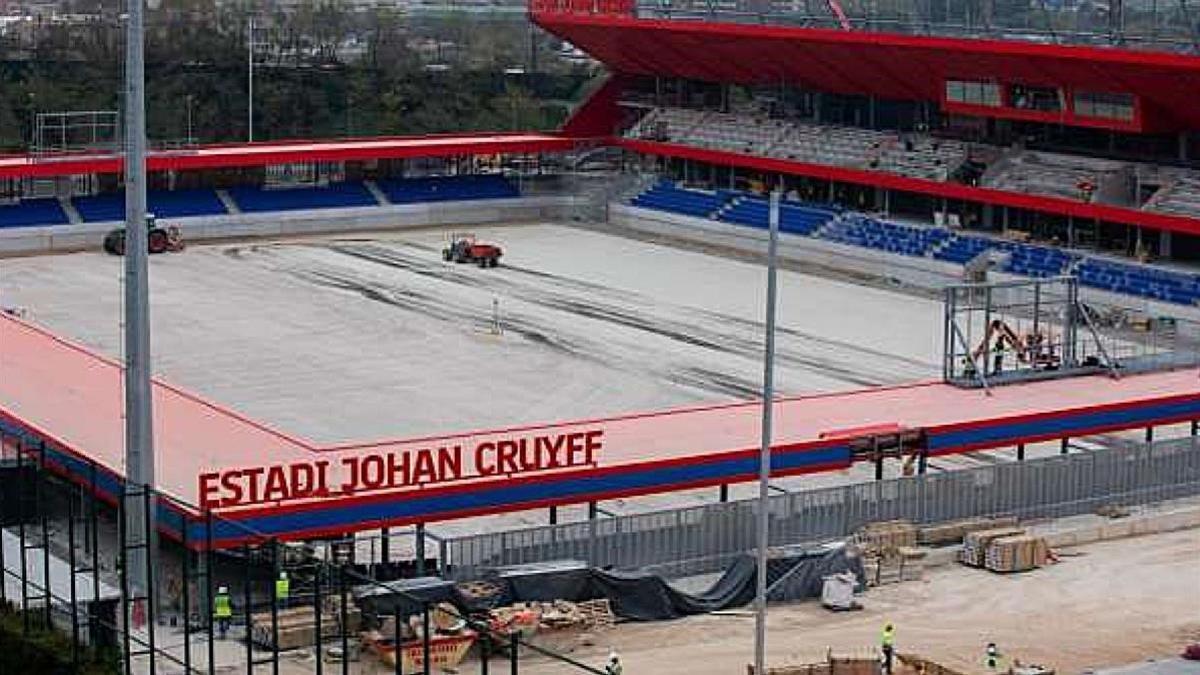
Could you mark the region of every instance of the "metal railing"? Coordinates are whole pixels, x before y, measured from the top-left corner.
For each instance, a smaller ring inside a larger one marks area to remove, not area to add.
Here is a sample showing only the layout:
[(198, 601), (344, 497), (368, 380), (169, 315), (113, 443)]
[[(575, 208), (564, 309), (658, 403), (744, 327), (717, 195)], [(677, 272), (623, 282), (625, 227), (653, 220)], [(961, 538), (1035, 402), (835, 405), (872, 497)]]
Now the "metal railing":
[(1000, 5), (994, 0), (959, 0), (942, 3), (911, 0), (842, 0), (838, 3), (845, 20), (824, 1), (809, 0), (529, 0), (529, 10), (535, 14), (564, 14), (783, 25), (828, 29), (954, 37), (1006, 39), (1044, 44), (1075, 44), (1155, 51), (1200, 52), (1200, 4), (1188, 1), (1149, 5), (1126, 3), (1117, 11), (1083, 11), (1075, 5), (1061, 7), (1044, 0), (1023, 4)]
[[(949, 3), (937, 3), (897, 0), (882, 3), (863, 0), (841, 0), (840, 4), (851, 30), (954, 37), (983, 37), (1040, 43), (1073, 44), (1159, 51), (1196, 52), (1200, 38), (1196, 22), (1200, 15), (1200, 4), (1191, 2), (1163, 3), (1161, 7), (1126, 3), (1121, 13), (1079, 11), (1077, 7), (1056, 7), (1047, 2), (1003, 6), (992, 0), (972, 0)], [(796, 0), (637, 0), (636, 15), (643, 18), (791, 25), (842, 30), (840, 18), (822, 2), (800, 2)], [(562, 0), (573, 13), (588, 9), (587, 4), (578, 0)], [(621, 13), (599, 3), (590, 12), (602, 14)]]
[[(771, 545), (788, 545), (843, 538), (868, 522), (901, 519), (927, 524), (984, 516), (1015, 516), (1022, 519), (1060, 517), (1090, 512), (1105, 504), (1138, 505), (1200, 494), (1200, 447), (1194, 437), (1129, 448), (1117, 448), (954, 471), (778, 495), (771, 500)], [(493, 567), (568, 559), (585, 561), (596, 567), (653, 569), (669, 575), (698, 574), (719, 570), (754, 547), (756, 509), (753, 501), (740, 501), (447, 539), (445, 546), (449, 556), (446, 566), (453, 578), (475, 578)]]

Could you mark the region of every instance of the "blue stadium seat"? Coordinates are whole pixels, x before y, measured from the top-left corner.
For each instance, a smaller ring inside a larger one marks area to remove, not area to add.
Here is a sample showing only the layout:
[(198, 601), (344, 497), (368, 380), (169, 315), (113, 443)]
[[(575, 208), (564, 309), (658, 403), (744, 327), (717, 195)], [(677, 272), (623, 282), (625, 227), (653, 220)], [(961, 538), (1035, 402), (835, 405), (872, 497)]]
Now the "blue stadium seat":
[[(815, 206), (793, 201), (783, 200), (780, 209), (780, 231), (807, 236), (811, 236), (815, 231), (835, 217), (837, 212), (830, 208)], [(720, 213), (717, 218), (723, 222), (761, 228), (768, 228), (769, 204), (767, 199), (755, 196), (745, 196)]]
[[(1009, 253), (1004, 271), (1037, 278), (1053, 277), (1067, 273), (1080, 258), (1075, 254), (1058, 248), (951, 232), (943, 228), (906, 225), (877, 220), (863, 214), (845, 212), (834, 206), (807, 204), (785, 200), (781, 205), (780, 231), (813, 237), (819, 230), (822, 239), (915, 257), (931, 256), (942, 261), (965, 264), (988, 249)], [(630, 201), (636, 206), (707, 218), (739, 226), (767, 228), (769, 203), (764, 197), (725, 190), (710, 192), (680, 188), (672, 181), (662, 180)], [(1200, 276), (1131, 264), (1087, 258), (1074, 270), (1082, 285), (1181, 304), (1196, 304), (1200, 299)], [(823, 229), (841, 213), (841, 218)]]
[(332, 184), (325, 187), (310, 187), (266, 190), (258, 187), (235, 187), (228, 191), (243, 212), (256, 213), (264, 212), (374, 206), (378, 203), (362, 183), (347, 182)]
[(710, 218), (730, 201), (735, 193), (729, 191), (707, 192), (680, 188), (669, 182), (660, 182), (633, 198), (631, 202), (635, 206), (706, 218)]
[(1172, 270), (1157, 269), (1143, 265), (1091, 258), (1087, 258), (1080, 263), (1076, 271), (1081, 284), (1094, 288), (1179, 304), (1194, 305), (1200, 297), (1200, 276)]
[(0, 205), (0, 228), (9, 228), (69, 224), (69, 219), (57, 199), (32, 199), (24, 200), (17, 204), (7, 205)]
[[(196, 216), (223, 215), (228, 212), (214, 190), (208, 189), (167, 191), (150, 191), (147, 196), (148, 211), (159, 218), (179, 218)], [(124, 191), (108, 194), (73, 198), (73, 203), (85, 222), (100, 222), (123, 221), (125, 217)]]
[(498, 175), (461, 175), (404, 179), (382, 180), (377, 183), (392, 204), (512, 198), (520, 196), (519, 190), (508, 179)]
[(916, 257), (926, 256), (931, 250), (951, 236), (949, 232), (941, 228), (912, 226), (876, 220), (861, 214), (851, 214), (844, 217), (836, 226), (823, 232), (822, 237), (827, 240)]

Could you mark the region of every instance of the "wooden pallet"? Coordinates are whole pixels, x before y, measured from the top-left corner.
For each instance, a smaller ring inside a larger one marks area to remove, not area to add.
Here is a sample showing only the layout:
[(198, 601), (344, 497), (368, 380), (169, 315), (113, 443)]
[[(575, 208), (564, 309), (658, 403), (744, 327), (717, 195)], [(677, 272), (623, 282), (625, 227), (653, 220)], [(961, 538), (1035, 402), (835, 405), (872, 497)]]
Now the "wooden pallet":
[(912, 547), (916, 545), (917, 535), (916, 527), (910, 522), (902, 520), (869, 523), (861, 528), (854, 536), (854, 543), (866, 553), (880, 553), (903, 547)]

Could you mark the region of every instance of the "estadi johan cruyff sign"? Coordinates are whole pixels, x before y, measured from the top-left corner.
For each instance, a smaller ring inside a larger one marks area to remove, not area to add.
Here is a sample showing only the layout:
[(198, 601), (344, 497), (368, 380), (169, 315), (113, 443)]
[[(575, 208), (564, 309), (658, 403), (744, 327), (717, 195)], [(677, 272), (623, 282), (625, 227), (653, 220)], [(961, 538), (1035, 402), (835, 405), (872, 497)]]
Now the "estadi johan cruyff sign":
[(213, 509), (330, 498), (386, 492), (473, 480), (497, 479), (597, 466), (604, 444), (604, 430), (600, 428), (552, 429), (523, 433), (471, 436), (364, 447), (326, 453), (314, 452), (311, 459), (229, 468), (199, 474), (198, 492), (202, 509)]

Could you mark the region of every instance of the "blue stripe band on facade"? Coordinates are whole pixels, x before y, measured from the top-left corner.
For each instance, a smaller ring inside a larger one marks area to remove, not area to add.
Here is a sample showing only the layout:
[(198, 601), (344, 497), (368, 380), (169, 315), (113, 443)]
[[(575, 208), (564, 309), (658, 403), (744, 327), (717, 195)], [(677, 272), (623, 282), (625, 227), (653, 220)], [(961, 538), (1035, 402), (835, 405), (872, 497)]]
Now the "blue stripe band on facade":
[[(296, 531), (334, 528), (367, 521), (427, 518), (436, 519), (439, 515), (468, 510), (493, 508), (550, 499), (586, 499), (588, 495), (679, 485), (755, 473), (758, 469), (757, 456), (697, 464), (576, 478), (561, 481), (520, 484), (500, 484), (476, 490), (426, 496), (407, 494), (398, 495), (396, 500), (342, 505), (333, 502), (326, 508), (246, 518), (238, 521), (258, 532), (270, 535)], [(848, 446), (779, 454), (773, 462), (773, 468), (782, 471), (849, 463), (850, 453)], [(214, 523), (214, 539), (235, 538), (242, 536), (226, 523)]]
[[(724, 479), (749, 476), (757, 472), (757, 456), (749, 455), (737, 458), (617, 472), (552, 481), (489, 485), (473, 491), (460, 491), (429, 496), (402, 492), (394, 500), (360, 503), (331, 501), (327, 507), (245, 517), (234, 522), (214, 518), (212, 535), (215, 540), (246, 538), (253, 531), (267, 536), (326, 529), (349, 528), (367, 521), (396, 520), (435, 520), (446, 514), (501, 508), (550, 500), (586, 501), (591, 496), (660, 488), (665, 491), (697, 483), (717, 483)], [(1190, 400), (1129, 406), (1110, 410), (1086, 412), (1018, 422), (1004, 422), (932, 434), (928, 438), (930, 454), (949, 454), (960, 448), (1014, 445), (1024, 439), (1083, 435), (1095, 429), (1149, 426), (1168, 420), (1200, 418), (1200, 398)], [(850, 452), (847, 445), (816, 449), (778, 452), (772, 465), (776, 471), (798, 473), (809, 467), (817, 468), (850, 464)], [(85, 486), (90, 483), (92, 464), (47, 441), (47, 459)], [(114, 500), (121, 494), (122, 484), (118, 477), (100, 468), (95, 472), (97, 492)], [(179, 509), (160, 503), (157, 510), (160, 526), (178, 535), (184, 521)], [(35, 444), (43, 439), (0, 416), (0, 432)], [(194, 521), (189, 530), (189, 537), (197, 541), (205, 538), (205, 524)]]

